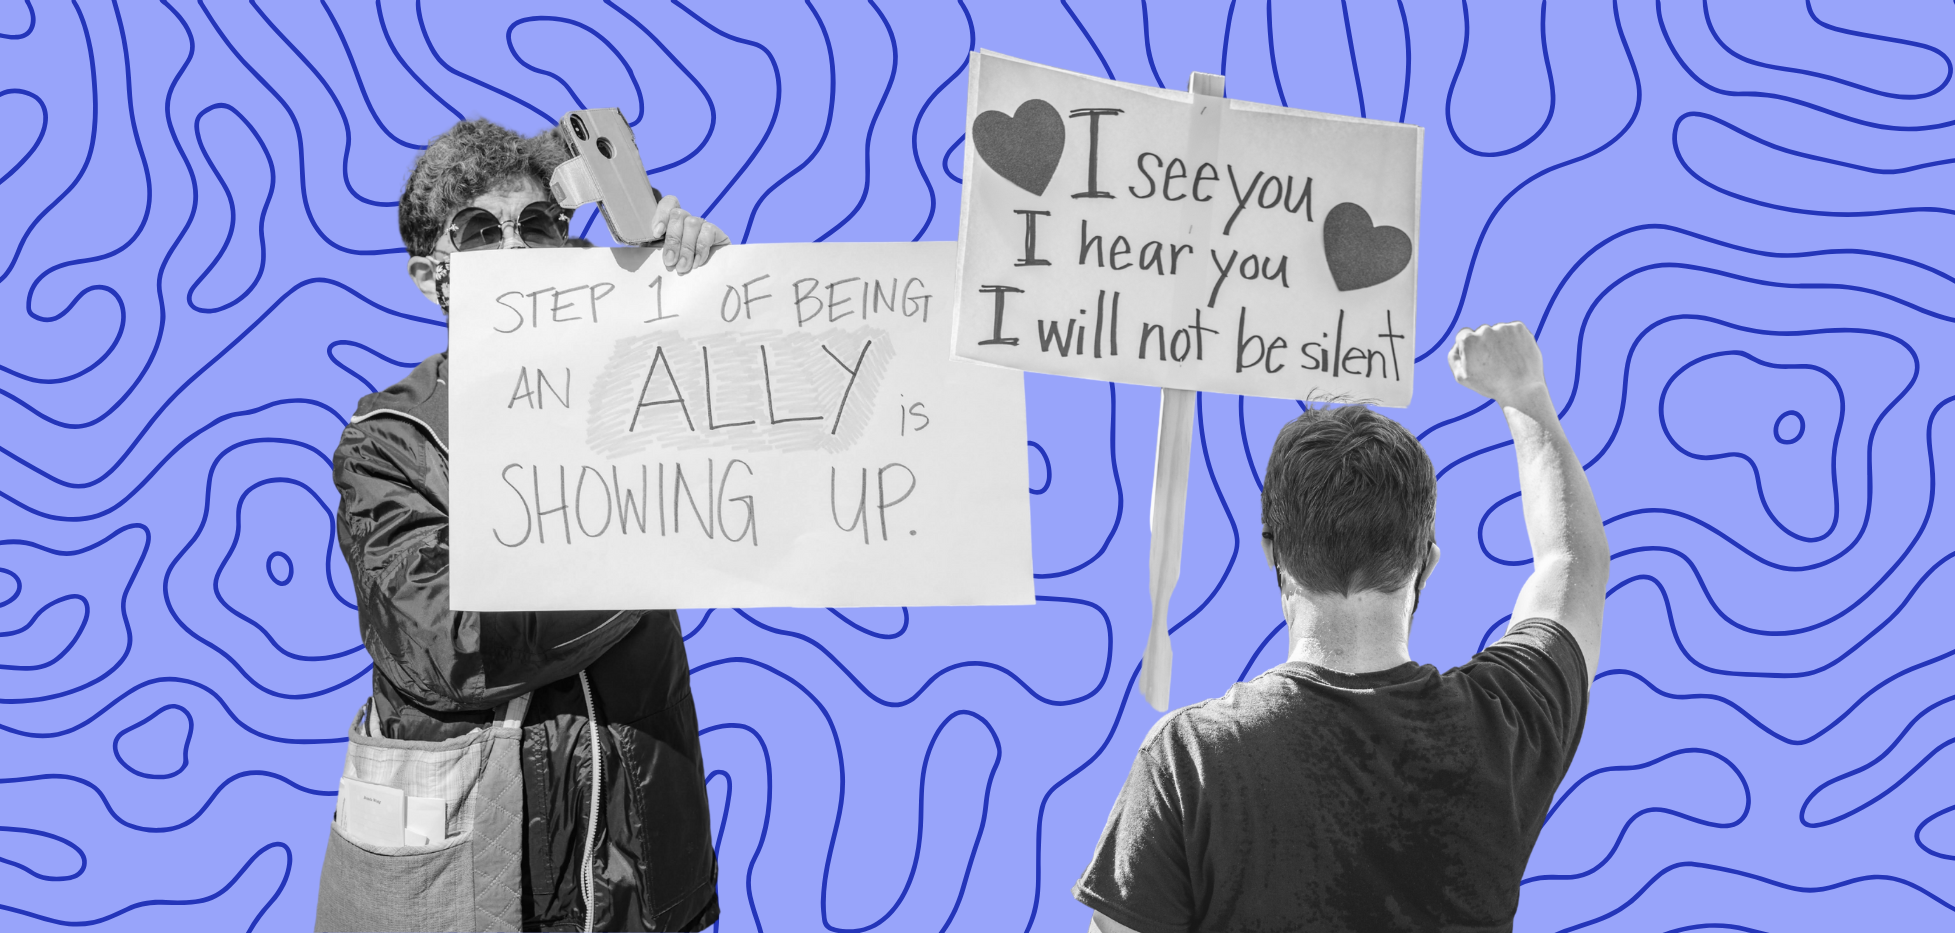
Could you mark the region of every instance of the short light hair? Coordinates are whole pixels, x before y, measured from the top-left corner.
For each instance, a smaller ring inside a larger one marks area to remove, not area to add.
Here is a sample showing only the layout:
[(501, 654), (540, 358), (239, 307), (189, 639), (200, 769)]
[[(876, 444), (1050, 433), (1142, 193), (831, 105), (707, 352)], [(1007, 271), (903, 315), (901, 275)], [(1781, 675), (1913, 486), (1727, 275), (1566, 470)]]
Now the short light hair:
[(1312, 592), (1345, 595), (1370, 590), (1389, 592), (1400, 590), (1424, 561), (1436, 514), (1437, 485), (1432, 462), (1415, 436), (1395, 421), (1359, 405), (1308, 409), (1281, 429), (1269, 456), (1262, 499), (1262, 521), (1280, 566), (1299, 585)]
[(550, 175), (570, 154), (554, 126), (534, 137), (525, 137), (484, 118), (459, 122), (432, 140), (416, 161), (399, 201), (398, 216), (401, 236), (410, 256), (431, 256), (447, 221), (454, 211), (480, 196), (521, 178), (533, 179), (548, 193)]

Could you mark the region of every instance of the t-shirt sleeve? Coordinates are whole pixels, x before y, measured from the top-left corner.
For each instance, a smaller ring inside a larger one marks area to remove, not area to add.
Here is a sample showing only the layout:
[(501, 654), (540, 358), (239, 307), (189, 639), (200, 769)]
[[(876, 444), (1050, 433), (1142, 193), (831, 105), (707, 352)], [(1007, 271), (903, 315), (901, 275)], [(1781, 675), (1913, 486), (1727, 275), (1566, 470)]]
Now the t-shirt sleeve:
[(1157, 735), (1143, 746), (1114, 805), (1090, 865), (1072, 890), (1076, 900), (1141, 933), (1182, 933), (1193, 928), (1192, 891), (1183, 836), (1183, 807), (1171, 770), (1157, 756), (1163, 743)]
[(1543, 618), (1531, 618), (1511, 625), (1506, 636), (1474, 657), (1463, 669), (1482, 688), (1501, 694), (1510, 708), (1519, 715), (1522, 732), (1533, 733), (1544, 750), (1552, 753), (1563, 770), (1572, 759), (1581, 736), (1588, 699), (1587, 665), (1572, 634), (1557, 622)]

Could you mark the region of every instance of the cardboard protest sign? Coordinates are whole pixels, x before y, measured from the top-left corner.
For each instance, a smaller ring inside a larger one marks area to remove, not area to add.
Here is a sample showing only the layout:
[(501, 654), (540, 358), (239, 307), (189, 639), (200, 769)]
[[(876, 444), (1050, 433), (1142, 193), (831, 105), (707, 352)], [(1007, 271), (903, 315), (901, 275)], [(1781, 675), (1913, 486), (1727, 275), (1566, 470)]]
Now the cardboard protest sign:
[(972, 56), (955, 338), (956, 356), (1024, 370), (1166, 387), (1288, 398), (1325, 398), (1405, 406), (1411, 397), (1422, 129), (1414, 126), (1311, 112), (1103, 80), (982, 51)]
[(723, 248), (706, 266), (682, 277), (665, 271), (656, 251), (640, 249), (499, 250), (455, 254), (450, 332), (451, 605), (466, 610), (1001, 604), (1033, 601), (1022, 375), (948, 359), (950, 324), (944, 295), (953, 278), (953, 243), (752, 245)]

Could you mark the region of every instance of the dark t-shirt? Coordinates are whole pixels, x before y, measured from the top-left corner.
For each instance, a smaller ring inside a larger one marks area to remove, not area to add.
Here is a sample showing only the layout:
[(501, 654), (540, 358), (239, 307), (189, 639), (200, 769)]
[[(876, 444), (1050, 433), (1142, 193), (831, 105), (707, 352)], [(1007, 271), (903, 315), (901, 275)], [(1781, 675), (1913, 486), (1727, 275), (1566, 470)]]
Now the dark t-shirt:
[(1216, 699), (1179, 709), (1159, 721), (1143, 744), (1108, 820), (1093, 861), (1073, 891), (1077, 900), (1138, 931), (1511, 931), (1523, 871), (1555, 791), (1577, 748), (1587, 707), (1587, 670), (1578, 646), (1564, 627), (1547, 619), (1529, 619), (1467, 663), (1445, 673), (1411, 662), (1380, 672), (1347, 675), (1300, 662), (1285, 663)]

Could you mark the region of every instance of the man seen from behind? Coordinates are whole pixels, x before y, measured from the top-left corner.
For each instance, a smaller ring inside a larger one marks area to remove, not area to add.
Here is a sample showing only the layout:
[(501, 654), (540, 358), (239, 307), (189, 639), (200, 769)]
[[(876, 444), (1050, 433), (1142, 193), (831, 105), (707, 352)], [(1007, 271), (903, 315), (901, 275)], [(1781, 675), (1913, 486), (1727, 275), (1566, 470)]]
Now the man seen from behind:
[(1563, 432), (1545, 384), (1541, 353), (1524, 325), (1508, 323), (1461, 331), (1448, 358), (1456, 380), (1499, 404), (1513, 437), (1534, 568), (1519, 593), (1505, 638), (1445, 673), (1409, 659), (1409, 631), (1422, 589), (1440, 559), (1435, 537), (1437, 485), (1431, 460), (1406, 428), (1362, 406), (1312, 408), (1281, 429), (1269, 459), (1263, 495), (1263, 550), (1277, 574), (1290, 641), (1286, 661), (1222, 696), (1162, 716), (1145, 739), (1074, 896), (1093, 910), (1096, 931), (1511, 931), (1527, 859), (1581, 736), (1599, 644), (1610, 558), (1603, 525), (1581, 465)]

